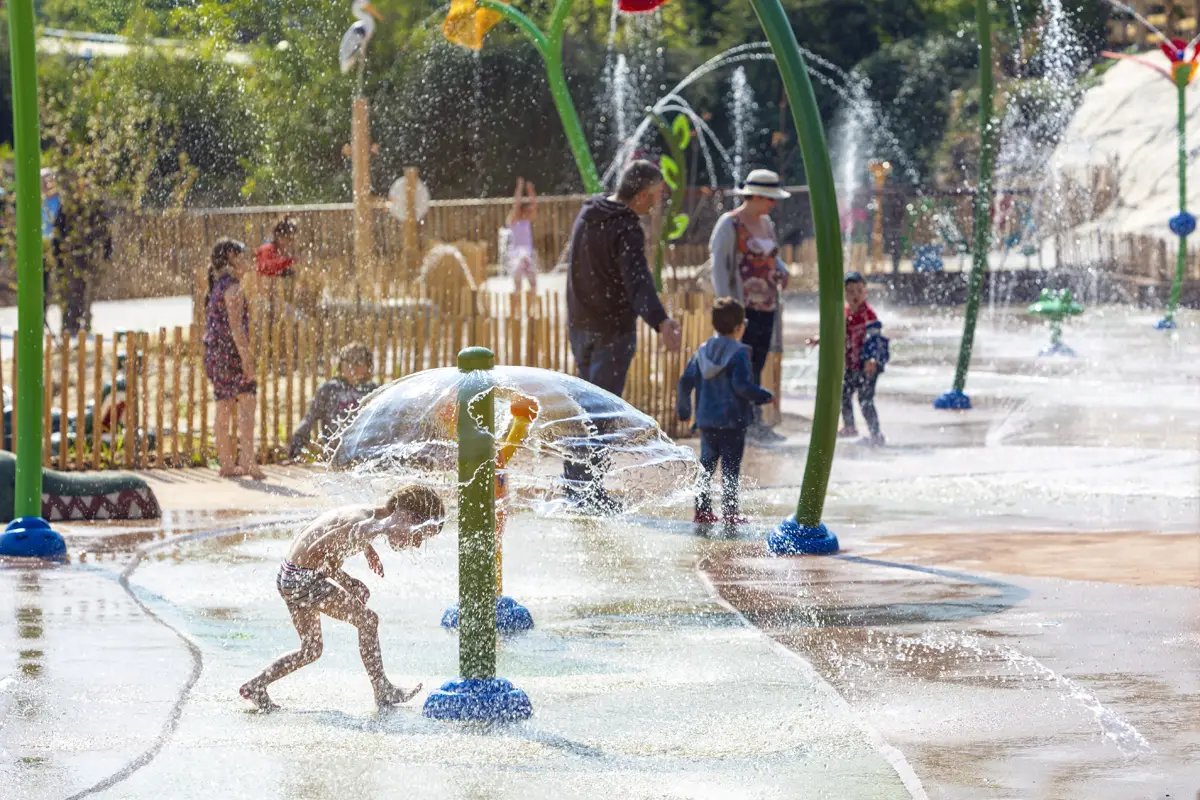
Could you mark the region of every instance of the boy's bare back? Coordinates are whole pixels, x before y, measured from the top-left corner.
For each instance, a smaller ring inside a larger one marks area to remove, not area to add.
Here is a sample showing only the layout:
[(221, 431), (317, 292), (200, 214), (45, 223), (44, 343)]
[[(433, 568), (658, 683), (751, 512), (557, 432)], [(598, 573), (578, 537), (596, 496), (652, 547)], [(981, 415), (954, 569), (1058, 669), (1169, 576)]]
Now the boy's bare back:
[(329, 571), (340, 569), (344, 561), (364, 551), (370, 543), (370, 530), (375, 519), (375, 507), (368, 505), (342, 507), (323, 514), (304, 527), (294, 538), (286, 559), (296, 567)]

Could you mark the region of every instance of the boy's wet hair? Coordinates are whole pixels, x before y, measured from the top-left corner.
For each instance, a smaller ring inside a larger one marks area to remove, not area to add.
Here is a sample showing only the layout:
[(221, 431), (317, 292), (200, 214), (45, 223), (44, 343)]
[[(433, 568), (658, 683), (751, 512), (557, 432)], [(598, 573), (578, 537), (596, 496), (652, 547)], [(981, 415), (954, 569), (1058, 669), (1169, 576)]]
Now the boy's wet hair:
[(718, 334), (727, 336), (733, 334), (736, 330), (745, 320), (745, 310), (743, 305), (738, 301), (730, 297), (721, 297), (714, 301), (711, 317), (713, 327)]
[(342, 347), (338, 353), (338, 360), (339, 370), (344, 372), (355, 366), (373, 367), (373, 355), (370, 349), (363, 343), (355, 342)]
[(445, 518), (445, 506), (437, 493), (427, 486), (416, 484), (409, 484), (396, 489), (389, 495), (386, 506), (389, 514), (393, 514), (398, 510), (404, 510), (412, 516), (415, 526), (434, 521), (439, 521)]

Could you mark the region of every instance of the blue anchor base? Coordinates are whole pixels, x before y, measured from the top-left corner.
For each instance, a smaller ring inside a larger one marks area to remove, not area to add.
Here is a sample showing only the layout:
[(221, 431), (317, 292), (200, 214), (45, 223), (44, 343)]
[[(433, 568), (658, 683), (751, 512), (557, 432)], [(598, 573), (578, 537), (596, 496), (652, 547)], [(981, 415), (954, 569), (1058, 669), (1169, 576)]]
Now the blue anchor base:
[(457, 679), (448, 681), (428, 696), (423, 708), (423, 715), (427, 718), (450, 721), (481, 722), (508, 722), (528, 719), (532, 714), (532, 705), (525, 692), (514, 687), (510, 681), (500, 678), (486, 679)]
[[(510, 597), (502, 596), (496, 598), (496, 630), (502, 632), (515, 632), (533, 629), (534, 625), (531, 614), (528, 609)], [(457, 629), (459, 625), (459, 609), (457, 603), (444, 613), (441, 622), (442, 627), (449, 629)]]
[(66, 545), (62, 536), (51, 529), (48, 523), (40, 517), (21, 517), (11, 521), (0, 538), (0, 556), (48, 559), (64, 559), (66, 555)]
[(965, 393), (955, 390), (951, 390), (944, 393), (934, 400), (933, 407), (940, 410), (970, 410), (972, 407), (970, 399)]
[(767, 545), (773, 556), (807, 554), (820, 555), (837, 553), (839, 547), (838, 538), (821, 523), (814, 527), (803, 526), (796, 522), (794, 514), (786, 519), (768, 536)]

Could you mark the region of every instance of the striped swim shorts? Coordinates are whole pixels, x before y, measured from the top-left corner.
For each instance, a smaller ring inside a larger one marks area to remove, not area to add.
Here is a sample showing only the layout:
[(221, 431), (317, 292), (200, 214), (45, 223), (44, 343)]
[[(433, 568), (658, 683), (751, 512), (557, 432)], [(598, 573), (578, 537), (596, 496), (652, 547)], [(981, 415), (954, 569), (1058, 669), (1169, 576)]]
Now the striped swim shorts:
[(338, 593), (341, 590), (324, 575), (313, 569), (298, 567), (285, 560), (281, 565), (276, 582), (278, 591), (287, 604), (305, 607), (313, 607)]

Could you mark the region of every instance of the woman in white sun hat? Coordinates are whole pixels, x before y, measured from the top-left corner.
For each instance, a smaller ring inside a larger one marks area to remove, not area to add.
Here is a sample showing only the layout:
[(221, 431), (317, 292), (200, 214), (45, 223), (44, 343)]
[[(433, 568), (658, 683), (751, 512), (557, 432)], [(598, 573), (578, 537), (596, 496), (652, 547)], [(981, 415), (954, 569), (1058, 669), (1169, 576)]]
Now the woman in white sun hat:
[[(720, 217), (710, 237), (713, 289), (716, 297), (731, 297), (743, 303), (746, 309), (746, 328), (741, 341), (751, 348), (751, 360), (755, 382), (760, 384), (764, 365), (780, 331), (778, 322), (780, 290), (787, 286), (789, 276), (785, 264), (778, 256), (778, 243), (774, 225), (769, 215), (778, 201), (790, 197), (790, 193), (782, 189), (777, 173), (762, 168), (751, 172), (737, 192), (743, 200), (738, 207)], [(751, 430), (751, 438), (770, 441), (783, 438), (758, 422)]]

